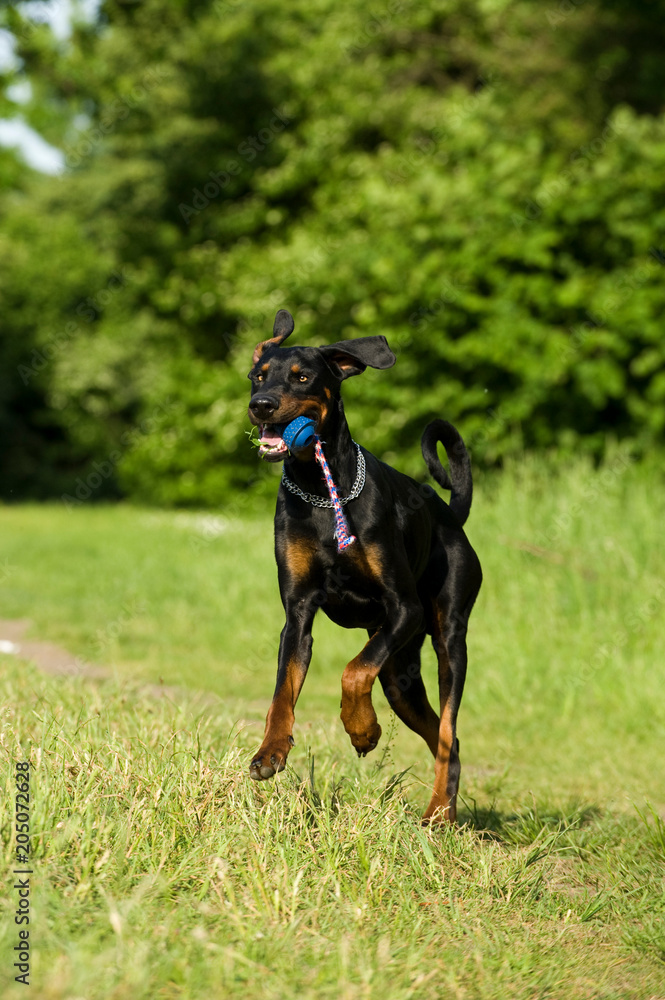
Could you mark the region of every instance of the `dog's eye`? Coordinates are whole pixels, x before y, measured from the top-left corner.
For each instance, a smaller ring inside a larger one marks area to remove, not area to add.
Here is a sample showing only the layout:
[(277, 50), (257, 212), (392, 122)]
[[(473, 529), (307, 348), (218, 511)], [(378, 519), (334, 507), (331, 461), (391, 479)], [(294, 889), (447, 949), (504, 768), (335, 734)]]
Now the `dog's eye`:
[(308, 376), (301, 374), (298, 378), (299, 382), (307, 382), (308, 380)]
[(255, 377), (257, 381), (261, 382), (264, 381), (265, 377), (263, 374), (257, 374)]

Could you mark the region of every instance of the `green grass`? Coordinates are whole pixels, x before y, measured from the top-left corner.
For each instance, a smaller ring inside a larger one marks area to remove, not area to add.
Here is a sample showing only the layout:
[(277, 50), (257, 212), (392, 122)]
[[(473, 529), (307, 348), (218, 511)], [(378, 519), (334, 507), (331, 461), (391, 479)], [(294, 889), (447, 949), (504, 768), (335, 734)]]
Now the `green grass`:
[[(617, 459), (597, 472), (580, 462), (560, 469), (532, 459), (480, 484), (468, 529), (483, 564), (485, 583), (469, 629), (470, 663), (460, 721), (463, 802), (458, 830), (422, 830), (418, 821), (433, 779), (425, 746), (390, 717), (378, 687), (375, 699), (385, 734), (375, 754), (358, 762), (338, 720), (341, 671), (365, 638), (317, 621), (313, 662), (299, 705), (290, 766), (275, 782), (257, 785), (246, 778), (250, 753), (258, 746), (274, 680), (277, 638), (282, 624), (272, 551), (272, 520), (245, 511), (223, 519), (221, 534), (199, 517), (122, 508), (0, 507), (0, 618), (30, 618), (33, 635), (58, 641), (83, 659), (107, 665), (110, 681), (48, 677), (11, 657), (2, 657), (3, 853), (0, 989), (7, 998), (24, 995), (12, 981), (13, 912), (12, 761), (26, 754), (34, 764), (32, 828), (34, 835), (32, 996), (50, 998), (344, 997), (349, 998), (661, 998), (664, 994), (665, 775), (661, 764), (665, 711), (662, 653), (665, 637), (665, 563), (661, 539), (665, 503), (662, 474), (656, 468)], [(153, 685), (161, 679), (182, 689), (158, 698)], [(434, 657), (428, 650), (424, 674), (434, 691)]]

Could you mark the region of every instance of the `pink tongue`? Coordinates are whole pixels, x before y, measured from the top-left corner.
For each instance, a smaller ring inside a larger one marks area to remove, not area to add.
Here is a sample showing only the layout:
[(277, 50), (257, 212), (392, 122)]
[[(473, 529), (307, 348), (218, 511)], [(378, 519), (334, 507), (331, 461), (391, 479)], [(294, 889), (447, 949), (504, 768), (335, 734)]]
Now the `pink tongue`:
[(261, 434), (260, 441), (262, 443), (272, 446), (282, 443), (282, 439), (278, 432), (272, 427), (264, 427)]

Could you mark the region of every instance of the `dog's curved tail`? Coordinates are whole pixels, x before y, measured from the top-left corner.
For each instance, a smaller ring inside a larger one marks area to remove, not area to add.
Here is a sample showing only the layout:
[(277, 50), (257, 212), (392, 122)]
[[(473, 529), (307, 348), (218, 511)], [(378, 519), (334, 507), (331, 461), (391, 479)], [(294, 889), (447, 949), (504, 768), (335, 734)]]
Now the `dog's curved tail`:
[[(459, 433), (453, 425), (447, 421), (437, 419), (428, 424), (422, 436), (421, 445), (423, 456), (431, 475), (442, 488), (451, 491), (450, 507), (462, 525), (466, 522), (471, 506), (473, 489), (470, 456)], [(438, 441), (443, 444), (447, 454), (451, 472), (450, 476), (439, 460), (437, 449)]]

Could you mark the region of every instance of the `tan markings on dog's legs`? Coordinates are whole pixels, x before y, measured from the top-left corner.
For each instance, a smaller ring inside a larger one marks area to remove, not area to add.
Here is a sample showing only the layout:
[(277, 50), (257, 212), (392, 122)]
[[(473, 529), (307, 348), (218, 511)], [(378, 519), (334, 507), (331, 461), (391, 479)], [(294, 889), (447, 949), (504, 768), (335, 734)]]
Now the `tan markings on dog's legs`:
[(435, 764), (435, 777), (433, 793), (423, 819), (435, 822), (448, 821), (453, 823), (456, 819), (456, 798), (457, 788), (451, 787), (450, 764), (450, 757), (455, 737), (452, 722), (450, 700), (441, 713), (438, 748)]
[(279, 741), (290, 738), (295, 717), (294, 708), (300, 688), (296, 680), (301, 675), (301, 668), (298, 660), (289, 660), (287, 667), (286, 676), (278, 694), (269, 707), (266, 719), (266, 739), (270, 735), (271, 742)]
[(363, 656), (364, 650), (347, 664), (342, 676), (341, 718), (345, 729), (359, 755), (363, 755), (375, 748), (381, 735), (381, 730), (371, 699), (372, 687), (380, 668), (374, 664), (367, 663)]
[(294, 743), (292, 732), (295, 719), (295, 705), (304, 681), (307, 665), (294, 658), (288, 661), (283, 681), (275, 695), (268, 711), (263, 742), (256, 754), (250, 769), (251, 776), (257, 779), (265, 779), (284, 769), (289, 752)]
[(447, 821), (454, 822), (456, 818), (456, 797), (457, 793), (456, 780), (450, 773), (450, 757), (454, 748), (455, 734), (452, 713), (452, 699), (453, 679), (444, 632), (444, 617), (440, 608), (435, 607), (435, 617), (433, 638), (438, 660), (440, 696), (440, 715), (438, 745), (435, 763), (435, 780), (431, 800), (422, 819), (433, 822)]

